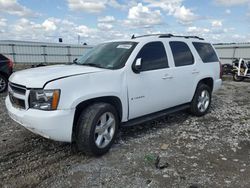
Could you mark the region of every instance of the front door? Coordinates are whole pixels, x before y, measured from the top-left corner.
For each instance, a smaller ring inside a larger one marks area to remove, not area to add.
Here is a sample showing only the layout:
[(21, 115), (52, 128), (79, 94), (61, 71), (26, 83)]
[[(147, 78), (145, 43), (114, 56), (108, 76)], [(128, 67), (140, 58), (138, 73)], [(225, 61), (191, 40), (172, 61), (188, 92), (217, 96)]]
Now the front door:
[(171, 91), (172, 85), (171, 81), (173, 78), (171, 74), (171, 69), (168, 64), (168, 60), (165, 48), (162, 42), (151, 42), (144, 45), (138, 54), (135, 60), (141, 57), (141, 69), (140, 73), (136, 73), (132, 71), (127, 75), (128, 90), (129, 110), (129, 119), (131, 119), (162, 110), (170, 107), (171, 101), (171, 95), (174, 95)]

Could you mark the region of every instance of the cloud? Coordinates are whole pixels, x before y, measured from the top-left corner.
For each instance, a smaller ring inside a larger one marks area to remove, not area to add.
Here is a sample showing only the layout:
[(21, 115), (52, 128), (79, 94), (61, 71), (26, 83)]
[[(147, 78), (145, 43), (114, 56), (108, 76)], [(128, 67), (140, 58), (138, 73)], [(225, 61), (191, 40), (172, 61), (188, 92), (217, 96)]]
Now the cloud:
[(89, 37), (94, 38), (98, 35), (96, 35), (97, 31), (96, 29), (90, 28), (88, 26), (84, 25), (79, 25), (81, 26), (78, 26), (74, 29), (78, 35), (80, 35), (82, 37), (87, 37), (85, 38)]
[(6, 26), (7, 26), (7, 19), (3, 18), (0, 18), (0, 27), (2, 28)]
[(115, 18), (112, 16), (104, 16), (106, 17), (102, 17), (98, 18), (98, 22), (110, 23), (115, 22)]
[(204, 33), (208, 33), (211, 31), (209, 29), (205, 28), (198, 27), (192, 26), (193, 27), (188, 27), (187, 30), (188, 33), (192, 33), (193, 36), (193, 34), (198, 35), (203, 35)]
[(215, 3), (219, 5), (226, 6), (235, 6), (244, 4), (249, 3), (249, 0), (215, 0)]
[(67, 0), (69, 9), (73, 11), (85, 11), (91, 13), (99, 13), (105, 10), (107, 6), (109, 6), (116, 9), (125, 10), (133, 3), (135, 2), (133, 1), (132, 1), (126, 4), (122, 4), (120, 3), (116, 0), (79, 0)]
[(108, 5), (114, 8), (122, 10), (126, 10), (128, 6), (125, 4), (121, 4), (117, 2), (119, 1), (115, 0), (109, 0), (108, 3)]
[(113, 25), (112, 24), (104, 23), (99, 23), (97, 24), (98, 28), (105, 30), (109, 30), (113, 28)]
[(213, 20), (211, 23), (212, 27), (222, 27), (222, 21), (220, 20)]
[(127, 19), (128, 18), (129, 19), (125, 20), (125, 24), (126, 24), (133, 27), (150, 27), (154, 25), (158, 25), (162, 23), (162, 16), (160, 10), (150, 10), (148, 7), (144, 6), (140, 3), (136, 5), (138, 6), (130, 7)]
[(199, 18), (191, 9), (187, 8), (183, 5), (182, 6), (183, 0), (167, 0), (169, 1), (163, 0), (143, 0), (148, 3), (149, 3), (148, 7), (160, 8), (168, 14), (176, 18), (179, 23), (184, 24), (189, 24), (198, 19)]
[(174, 17), (178, 19), (180, 23), (185, 24), (190, 24), (199, 17), (193, 13), (190, 9), (185, 8), (185, 6), (180, 6), (182, 7), (177, 7), (174, 13), (173, 14)]
[(35, 16), (38, 14), (36, 14), (32, 11), (24, 6), (23, 6), (16, 1), (18, 0), (0, 0), (0, 8), (1, 12), (7, 13), (12, 15), (23, 16)]
[(54, 31), (58, 28), (57, 27), (55, 23), (55, 22), (51, 21), (53, 20), (47, 20), (49, 19), (45, 20), (42, 24), (42, 25), (45, 29), (47, 31)]
[(68, 0), (68, 5), (70, 9), (70, 10), (75, 11), (84, 11), (92, 13), (98, 13), (103, 11), (106, 7), (106, 2), (105, 0), (101, 1), (97, 0)]

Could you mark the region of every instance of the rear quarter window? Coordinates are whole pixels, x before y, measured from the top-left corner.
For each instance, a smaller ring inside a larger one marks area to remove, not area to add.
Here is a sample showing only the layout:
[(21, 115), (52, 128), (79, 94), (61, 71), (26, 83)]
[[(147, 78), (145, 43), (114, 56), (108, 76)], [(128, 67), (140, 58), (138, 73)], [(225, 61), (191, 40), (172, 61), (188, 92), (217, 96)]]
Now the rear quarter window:
[(211, 44), (209, 43), (193, 42), (193, 44), (196, 50), (204, 63), (218, 62), (219, 60)]

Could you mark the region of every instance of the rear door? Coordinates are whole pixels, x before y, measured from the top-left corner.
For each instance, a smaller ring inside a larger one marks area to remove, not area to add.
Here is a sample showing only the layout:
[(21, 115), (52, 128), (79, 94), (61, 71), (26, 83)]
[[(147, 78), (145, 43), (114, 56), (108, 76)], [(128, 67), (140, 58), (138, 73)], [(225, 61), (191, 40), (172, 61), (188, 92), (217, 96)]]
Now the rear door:
[(191, 51), (190, 46), (186, 42), (180, 41), (169, 41), (169, 46), (172, 56), (171, 56), (175, 66), (171, 71), (173, 75), (173, 95), (175, 96), (173, 100), (174, 100), (175, 105), (178, 105), (190, 102), (192, 100), (196, 87), (196, 81), (198, 78), (200, 73), (200, 69), (196, 61), (192, 52)]

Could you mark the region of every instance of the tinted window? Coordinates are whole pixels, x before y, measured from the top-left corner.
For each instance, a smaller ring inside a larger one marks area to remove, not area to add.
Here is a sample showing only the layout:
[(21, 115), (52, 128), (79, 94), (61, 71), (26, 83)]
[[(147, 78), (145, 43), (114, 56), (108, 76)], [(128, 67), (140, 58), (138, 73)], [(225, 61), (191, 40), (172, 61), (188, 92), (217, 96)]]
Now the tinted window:
[(139, 58), (143, 59), (142, 60), (142, 71), (153, 70), (157, 69), (166, 68), (168, 67), (168, 62), (166, 52), (164, 46), (162, 42), (152, 42), (145, 45), (138, 54), (136, 59)]
[(183, 42), (175, 41), (174, 42), (170, 42), (170, 46), (173, 54), (175, 65), (176, 67), (190, 65), (194, 63), (194, 58), (187, 44)]
[(219, 60), (211, 44), (207, 43), (205, 43), (193, 42), (193, 44), (199, 55), (204, 63), (214, 62), (218, 62)]

